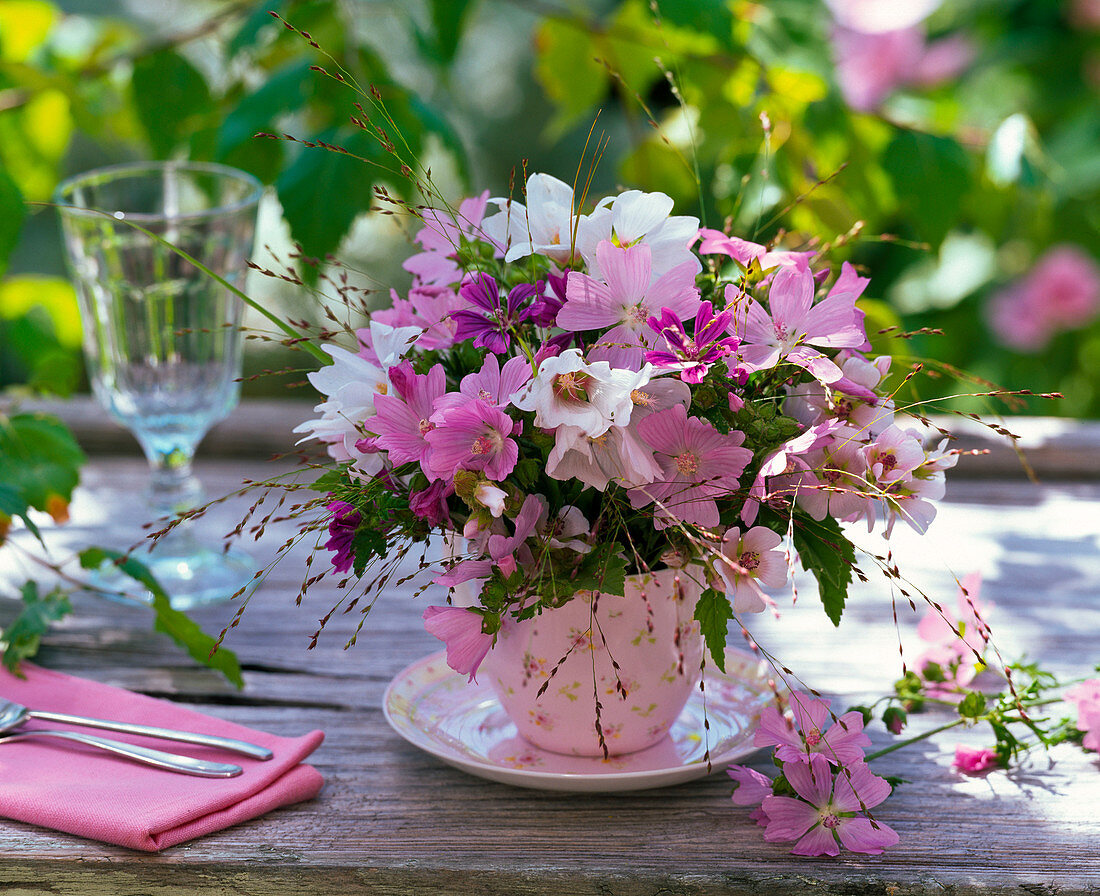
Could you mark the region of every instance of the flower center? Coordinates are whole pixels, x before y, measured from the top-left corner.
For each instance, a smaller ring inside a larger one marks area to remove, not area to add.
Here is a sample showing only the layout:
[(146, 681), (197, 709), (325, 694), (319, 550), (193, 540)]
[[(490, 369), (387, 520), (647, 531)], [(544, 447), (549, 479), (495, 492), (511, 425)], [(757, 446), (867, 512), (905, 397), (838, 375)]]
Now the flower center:
[(421, 436), (435, 429), (435, 425), (426, 419), (420, 419), (418, 426)]
[(842, 471), (838, 469), (826, 469), (823, 473), (824, 477), (828, 483), (835, 485), (842, 477)]
[(821, 743), (822, 737), (820, 730), (816, 728), (812, 728), (805, 736), (805, 740), (808, 745), (812, 747), (818, 746)]
[(554, 377), (552, 389), (555, 396), (563, 401), (573, 403), (582, 403), (588, 401), (587, 386), (591, 377), (582, 371), (572, 371), (559, 374)]
[(826, 812), (821, 817), (821, 822), (822, 826), (829, 829), (833, 829), (839, 826), (840, 820), (838, 816), (830, 812)]
[(879, 455), (879, 462), (882, 466), (884, 472), (889, 472), (897, 466), (897, 457), (891, 452), (890, 452)]
[(696, 454), (690, 451), (685, 451), (676, 457), (676, 462), (677, 468), (681, 474), (688, 475), (696, 473), (699, 467), (699, 460)]
[(834, 401), (834, 414), (837, 418), (844, 419), (848, 419), (853, 409), (851, 402), (844, 398), (839, 398)]
[(478, 456), (487, 454), (492, 452), (496, 449), (498, 440), (494, 439), (492, 435), (486, 434), (478, 437), (472, 442), (470, 450), (473, 455)]
[(631, 399), (634, 405), (650, 408), (654, 406), (655, 402), (652, 396), (648, 393), (638, 389), (631, 391)]
[(484, 389), (480, 389), (478, 393), (478, 398), (483, 401), (490, 403), (492, 403), (492, 395), (488, 391)]
[(637, 327), (644, 326), (650, 316), (648, 308), (641, 303), (639, 303), (626, 310), (626, 322)]
[(775, 322), (774, 325), (774, 331), (777, 338), (782, 342), (786, 342), (789, 337), (789, 332), (785, 323)]
[(760, 564), (760, 556), (759, 552), (751, 551), (746, 551), (741, 554), (739, 560), (739, 565), (745, 569), (751, 571), (756, 570)]
[(388, 383), (384, 382), (379, 382), (375, 387), (375, 391), (379, 394), (385, 395), (388, 394)]

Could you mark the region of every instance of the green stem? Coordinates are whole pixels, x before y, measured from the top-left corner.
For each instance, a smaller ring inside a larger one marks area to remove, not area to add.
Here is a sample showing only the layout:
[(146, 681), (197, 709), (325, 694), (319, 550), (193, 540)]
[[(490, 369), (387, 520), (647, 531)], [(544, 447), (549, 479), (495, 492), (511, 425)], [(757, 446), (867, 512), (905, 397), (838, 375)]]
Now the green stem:
[(971, 720), (960, 718), (905, 740), (900, 741), (864, 757), (864, 761), (869, 762), (892, 752), (950, 729)]

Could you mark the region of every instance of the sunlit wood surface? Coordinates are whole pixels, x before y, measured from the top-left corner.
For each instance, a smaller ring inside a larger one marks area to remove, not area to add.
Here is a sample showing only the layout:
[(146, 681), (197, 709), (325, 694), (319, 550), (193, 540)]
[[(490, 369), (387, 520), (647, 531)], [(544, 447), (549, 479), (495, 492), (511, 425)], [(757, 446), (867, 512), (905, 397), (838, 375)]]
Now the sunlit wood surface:
[[(39, 661), (53, 668), (182, 702), (250, 726), (290, 735), (321, 727), (327, 739), (311, 760), (327, 779), (318, 799), (152, 856), (0, 819), (0, 892), (71, 894), (407, 894), (684, 894), (1096, 894), (1100, 883), (1100, 761), (1067, 748), (1035, 756), (1029, 767), (980, 779), (965, 779), (950, 769), (955, 743), (985, 744), (985, 732), (954, 732), (876, 761), (876, 771), (909, 779), (876, 813), (901, 835), (901, 844), (883, 856), (797, 859), (781, 844), (767, 844), (745, 812), (731, 804), (724, 774), (671, 788), (602, 797), (521, 790), (472, 778), (403, 742), (384, 722), (380, 706), (385, 685), (406, 665), (441, 646), (421, 629), (421, 609), (442, 593), (389, 592), (378, 602), (356, 647), (342, 649), (358, 618), (336, 617), (313, 651), (306, 649), (318, 618), (336, 599), (331, 584), (318, 584), (302, 607), (293, 606), (302, 571), (301, 553), (274, 570), (227, 641), (245, 666), (246, 689), (239, 693), (212, 672), (198, 668), (152, 631), (146, 611), (79, 596), (74, 614), (48, 638)], [(924, 539), (897, 528), (894, 555), (915, 585), (937, 599), (954, 603), (955, 577), (980, 569), (995, 639), (1006, 658), (1026, 655), (1067, 676), (1085, 674), (1100, 661), (1100, 438), (1095, 427), (1029, 424), (1041, 482), (1029, 482), (1001, 450), (992, 475), (974, 458), (952, 482), (938, 519)], [(909, 658), (919, 653), (914, 616), (900, 598), (895, 629), (887, 580), (876, 576), (853, 593), (842, 626), (835, 631), (818, 608), (811, 584), (801, 579), (798, 602), (781, 599), (782, 618), (753, 620), (753, 634), (809, 684), (834, 696), (838, 707), (886, 692), (899, 673), (899, 636)], [(73, 507), (74, 522), (53, 536), (75, 544), (136, 539), (135, 492), (144, 478), (143, 461), (101, 437)], [(232, 456), (208, 457), (198, 468), (211, 494), (229, 493), (245, 477), (259, 479), (282, 468), (264, 460), (301, 415), (264, 406), (250, 409), (219, 435)], [(206, 525), (213, 535), (233, 527), (248, 499), (221, 505)], [(223, 605), (193, 614), (210, 631), (221, 629), (235, 608)], [(275, 528), (250, 549), (262, 559), (271, 555), (288, 530)], [(947, 717), (931, 713), (914, 719), (914, 730), (941, 724)], [(88, 432), (107, 432), (84, 405)], [(876, 724), (876, 746), (891, 741)], [(769, 757), (758, 753), (754, 765), (766, 770)]]

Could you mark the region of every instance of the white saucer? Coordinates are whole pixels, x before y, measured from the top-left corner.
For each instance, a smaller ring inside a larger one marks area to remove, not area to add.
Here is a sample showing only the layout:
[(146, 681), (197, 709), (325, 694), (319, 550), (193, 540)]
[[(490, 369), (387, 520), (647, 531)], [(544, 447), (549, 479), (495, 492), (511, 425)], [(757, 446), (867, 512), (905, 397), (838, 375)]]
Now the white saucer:
[(773, 696), (756, 659), (740, 651), (728, 650), (725, 674), (709, 667), (704, 674), (705, 691), (696, 690), (666, 738), (646, 750), (609, 759), (569, 756), (545, 751), (519, 737), (488, 683), (471, 683), (446, 665), (444, 652), (425, 657), (402, 671), (387, 687), (383, 703), (384, 716), (397, 733), (412, 744), (459, 769), (490, 780), (535, 789), (581, 792), (603, 792), (637, 790), (673, 785), (722, 770), (731, 763), (756, 751), (752, 742), (756, 719)]

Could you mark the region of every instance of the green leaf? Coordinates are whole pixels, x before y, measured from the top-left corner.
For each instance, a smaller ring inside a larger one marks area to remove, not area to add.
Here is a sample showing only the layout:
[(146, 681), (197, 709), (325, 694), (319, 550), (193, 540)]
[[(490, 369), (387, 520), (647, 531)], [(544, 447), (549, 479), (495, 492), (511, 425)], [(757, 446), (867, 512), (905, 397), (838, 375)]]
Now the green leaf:
[(961, 717), (973, 719), (979, 718), (985, 712), (987, 703), (984, 695), (979, 692), (973, 691), (968, 693), (958, 705), (958, 712)]
[(733, 611), (727, 596), (713, 588), (708, 588), (701, 595), (695, 609), (694, 618), (699, 622), (707, 647), (717, 667), (724, 672), (725, 651), (729, 620), (733, 617)]
[(835, 626), (839, 626), (852, 576), (852, 568), (855, 562), (853, 546), (844, 535), (838, 522), (830, 516), (820, 521), (803, 518), (798, 521), (793, 530), (794, 543), (804, 569), (811, 572), (818, 583), (819, 595), (827, 615)]
[(896, 135), (883, 153), (883, 166), (892, 179), (903, 213), (911, 217), (918, 237), (938, 245), (957, 220), (962, 201), (970, 186), (971, 178), (970, 160), (963, 148), (953, 139), (903, 129)]
[[(276, 120), (284, 113), (301, 109), (313, 95), (315, 82), (318, 75), (310, 70), (310, 62), (301, 60), (295, 60), (266, 76), (263, 84), (254, 92), (245, 96), (227, 116), (218, 133), (217, 150), (219, 157), (223, 158), (239, 146), (252, 141), (256, 132), (273, 130)], [(264, 140), (264, 145), (278, 145), (277, 143)]]
[(471, 0), (429, 0), (432, 27), (427, 33), (418, 30), (418, 36), (421, 46), (441, 65), (449, 65), (455, 57), (462, 35), (464, 22), (471, 8)]
[(107, 562), (113, 563), (120, 571), (145, 587), (150, 593), (155, 616), (153, 629), (167, 635), (199, 663), (220, 672), (239, 689), (245, 686), (239, 663), (234, 651), (218, 646), (215, 639), (204, 633), (198, 625), (182, 612), (171, 607), (169, 597), (147, 566), (139, 561), (118, 551), (96, 547), (82, 550), (78, 555), (82, 569), (97, 569)]
[(0, 165), (0, 277), (6, 271), (9, 257), (18, 243), (26, 213), (23, 197), (18, 187), (8, 174), (2, 165)]
[(731, 46), (733, 34), (733, 17), (728, 0), (658, 0), (657, 7), (661, 16), (672, 24), (698, 32), (706, 32), (716, 37), (726, 46)]
[(25, 505), (43, 511), (51, 510), (50, 503), (59, 499), (68, 502), (79, 479), (79, 470), (86, 458), (66, 426), (55, 418), (39, 413), (25, 413), (6, 418), (0, 415), (0, 479), (8, 488), (17, 492)]
[[(336, 250), (357, 216), (368, 211), (373, 201), (372, 187), (378, 170), (374, 165), (346, 155), (319, 147), (305, 148), (276, 181), (277, 194), (293, 236), (308, 256), (321, 257)], [(357, 129), (353, 134), (346, 130), (327, 131), (310, 139), (341, 146), (364, 158), (378, 160), (381, 149), (373, 139)]]
[(571, 594), (582, 590), (598, 591), (604, 594), (624, 596), (625, 588), (626, 561), (622, 554), (622, 549), (619, 543), (602, 543), (585, 555), (577, 570), (577, 575), (568, 581), (568, 588)]
[(178, 53), (165, 49), (138, 59), (135, 63), (131, 81), (137, 114), (145, 130), (154, 154), (159, 158), (166, 158), (198, 128), (198, 120), (208, 115), (214, 106), (205, 78), (188, 60)]
[(26, 582), (22, 588), (23, 608), (10, 625), (0, 630), (0, 660), (9, 671), (15, 672), (17, 664), (22, 660), (31, 658), (37, 653), (42, 636), (47, 632), (51, 624), (58, 621), (72, 610), (67, 594), (56, 588), (40, 596), (36, 582)]

